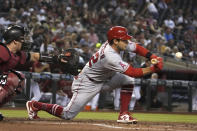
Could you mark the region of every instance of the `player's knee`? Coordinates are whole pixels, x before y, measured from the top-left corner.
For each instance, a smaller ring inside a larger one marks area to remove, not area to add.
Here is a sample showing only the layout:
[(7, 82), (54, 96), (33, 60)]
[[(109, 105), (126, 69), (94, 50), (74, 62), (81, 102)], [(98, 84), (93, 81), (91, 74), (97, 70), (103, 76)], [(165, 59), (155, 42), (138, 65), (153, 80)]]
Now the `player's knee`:
[(65, 120), (71, 120), (75, 117), (71, 117), (63, 115), (60, 117)]
[(68, 120), (72, 120), (77, 114), (70, 113), (69, 111), (63, 111), (62, 115), (61, 116), (62, 119)]
[(20, 73), (16, 74), (11, 72), (12, 73), (9, 73), (7, 77), (7, 81), (6, 85), (11, 89), (13, 89), (17, 92), (15, 93), (21, 93), (25, 86), (24, 75)]

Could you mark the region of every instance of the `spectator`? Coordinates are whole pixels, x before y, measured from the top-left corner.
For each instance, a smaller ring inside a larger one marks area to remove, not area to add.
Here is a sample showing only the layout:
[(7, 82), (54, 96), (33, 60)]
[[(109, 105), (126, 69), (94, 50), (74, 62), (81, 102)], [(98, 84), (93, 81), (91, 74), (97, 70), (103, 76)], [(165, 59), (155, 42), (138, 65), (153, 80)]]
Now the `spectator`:
[(95, 44), (99, 42), (99, 38), (98, 37), (96, 32), (95, 34), (95, 30), (92, 26), (90, 29), (89, 37), (89, 41), (94, 45), (97, 45)]
[(184, 37), (184, 42), (187, 49), (188, 49), (192, 48), (195, 43), (194, 44), (195, 40), (194, 32), (195, 28), (193, 26), (189, 26), (187, 30), (185, 31), (184, 35), (183, 39)]
[(149, 17), (145, 20), (147, 20), (147, 24), (149, 28), (151, 34), (156, 34), (161, 32), (161, 30), (158, 26), (157, 20), (153, 19), (153, 17), (151, 16), (147, 16)]
[(175, 24), (173, 20), (172, 20), (170, 16), (166, 16), (168, 17), (164, 20), (164, 25), (169, 28), (172, 29), (176, 28), (175, 27)]
[(76, 31), (78, 34), (84, 30), (84, 28), (82, 24), (80, 24), (82, 23), (78, 21), (75, 23), (77, 28), (76, 27)]
[(162, 54), (164, 54), (166, 46), (165, 43), (166, 45), (166, 41), (164, 37), (165, 36), (163, 36), (160, 34), (159, 33), (156, 37), (156, 43), (155, 43), (159, 53)]
[(77, 31), (77, 27), (74, 21), (73, 20), (69, 20), (67, 24), (66, 31), (72, 33)]
[(156, 4), (156, 0), (146, 0), (147, 4), (147, 9), (151, 15), (152, 15), (154, 19), (158, 19), (159, 17), (159, 13), (157, 8), (155, 4)]
[[(168, 93), (166, 91), (166, 87), (164, 86), (158, 86), (157, 89), (157, 93), (156, 98), (158, 101), (159, 102), (159, 106), (163, 107), (163, 108), (167, 107), (168, 103)], [(164, 74), (163, 74), (160, 79), (164, 80), (168, 79), (165, 77), (168, 77)]]
[[(157, 98), (157, 87), (156, 86), (152, 86), (151, 89), (151, 107), (154, 108), (160, 108), (162, 105), (161, 100)], [(157, 80), (158, 78), (158, 74), (157, 73), (153, 73), (151, 76), (152, 81), (153, 80)]]
[(172, 31), (174, 30), (170, 29), (172, 28), (166, 27), (164, 32), (164, 36), (167, 42), (171, 41), (169, 40), (174, 40), (174, 37)]
[(84, 45), (89, 47), (93, 46), (93, 44), (89, 39), (89, 35), (86, 31), (86, 33), (82, 34), (82, 38), (80, 39), (79, 43), (81, 46), (85, 46)]
[(166, 15), (168, 10), (168, 6), (166, 2), (164, 1), (166, 0), (159, 0), (158, 5), (157, 3), (159, 13), (160, 15), (159, 20), (159, 24), (161, 22)]

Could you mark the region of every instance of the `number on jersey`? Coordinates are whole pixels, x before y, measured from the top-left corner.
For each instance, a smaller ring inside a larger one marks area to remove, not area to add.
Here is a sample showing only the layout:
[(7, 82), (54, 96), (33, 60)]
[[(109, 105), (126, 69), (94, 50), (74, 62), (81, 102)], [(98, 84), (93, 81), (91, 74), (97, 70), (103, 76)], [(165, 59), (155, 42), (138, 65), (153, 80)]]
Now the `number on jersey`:
[(89, 67), (93, 67), (91, 66), (98, 61), (99, 56), (99, 52), (97, 52), (90, 58), (89, 63)]

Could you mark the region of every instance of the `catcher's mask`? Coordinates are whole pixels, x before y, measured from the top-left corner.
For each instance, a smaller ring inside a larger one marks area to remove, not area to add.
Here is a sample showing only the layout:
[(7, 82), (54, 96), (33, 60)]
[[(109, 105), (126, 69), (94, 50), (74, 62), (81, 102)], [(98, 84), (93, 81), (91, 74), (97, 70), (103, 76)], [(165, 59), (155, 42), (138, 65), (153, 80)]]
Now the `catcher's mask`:
[(13, 26), (9, 26), (5, 31), (4, 30), (3, 37), (6, 42), (5, 44), (8, 44), (14, 40), (18, 41), (22, 43), (22, 47), (21, 50), (26, 50), (26, 51), (30, 50), (31, 46), (31, 42), (30, 42), (28, 37), (28, 33), (27, 29), (22, 26), (18, 25), (11, 25)]

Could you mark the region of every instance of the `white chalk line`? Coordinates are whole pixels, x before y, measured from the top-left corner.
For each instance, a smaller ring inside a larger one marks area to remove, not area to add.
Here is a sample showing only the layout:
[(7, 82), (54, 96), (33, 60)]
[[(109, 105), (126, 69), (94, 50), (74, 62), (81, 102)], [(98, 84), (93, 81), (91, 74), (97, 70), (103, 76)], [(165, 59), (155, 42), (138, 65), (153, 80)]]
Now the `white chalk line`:
[[(148, 130), (155, 131), (153, 130), (158, 131), (173, 131), (171, 130), (176, 131), (173, 129), (169, 129), (163, 128), (165, 129), (152, 128), (154, 127), (146, 128), (140, 128), (142, 127), (138, 128), (140, 127), (136, 128), (134, 127), (128, 128), (126, 127), (114, 126), (103, 124), (90, 124), (93, 125), (104, 127), (111, 128), (121, 129), (125, 129), (128, 130), (126, 129), (131, 130), (131, 129), (134, 130), (146, 130), (150, 131)], [(180, 130), (183, 131), (195, 131), (193, 130)]]
[[(25, 123), (40, 124), (45, 124), (60, 125), (68, 125), (70, 124), (75, 125), (75, 124), (79, 125), (79, 124), (83, 125), (85, 124), (90, 125), (103, 127), (108, 128), (117, 129), (132, 130), (146, 130), (151, 131), (149, 130), (154, 131), (177, 131), (174, 129), (168, 129), (172, 126), (163, 126), (163, 129), (160, 129), (156, 127), (152, 127), (148, 128), (147, 126), (147, 128), (143, 127), (127, 127), (117, 126), (104, 124), (98, 123), (92, 123), (94, 124), (81, 122), (80, 123), (76, 122), (49, 122), (51, 121), (47, 122), (43, 122), (39, 121), (40, 122), (32, 121), (28, 121), (30, 122), (25, 122)], [(194, 130), (179, 130), (181, 129), (177, 130), (178, 131), (196, 131)]]

